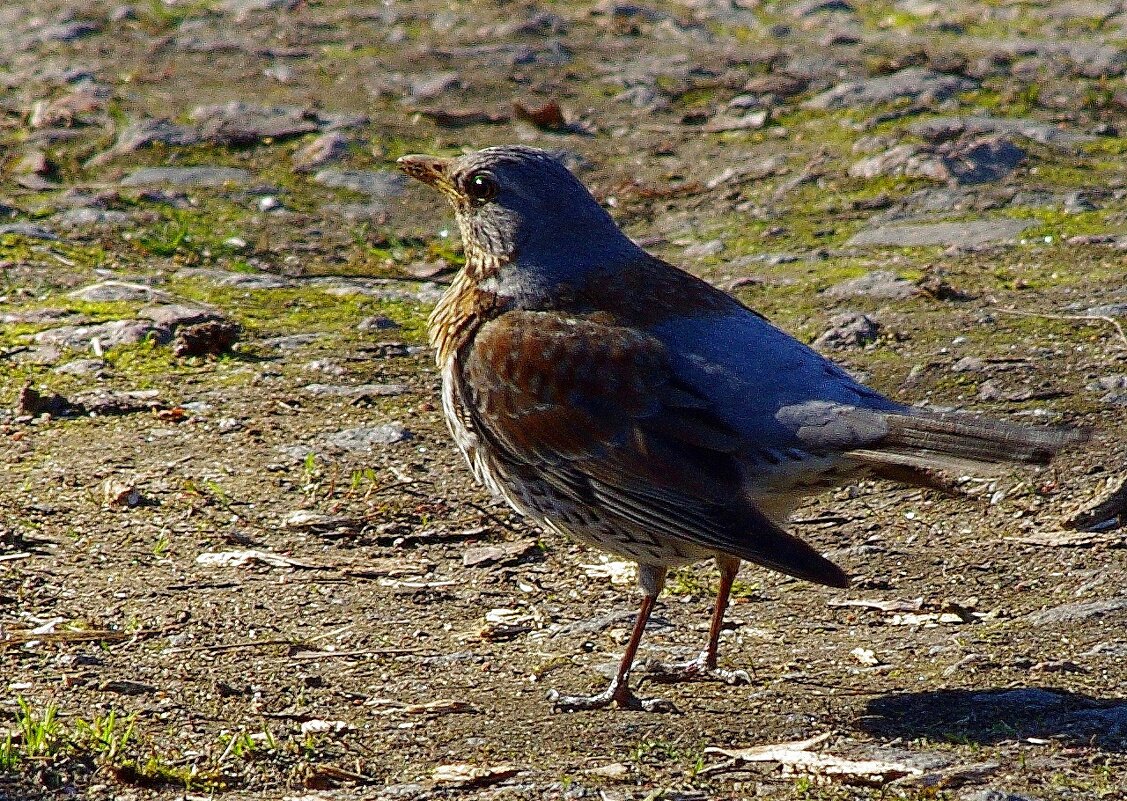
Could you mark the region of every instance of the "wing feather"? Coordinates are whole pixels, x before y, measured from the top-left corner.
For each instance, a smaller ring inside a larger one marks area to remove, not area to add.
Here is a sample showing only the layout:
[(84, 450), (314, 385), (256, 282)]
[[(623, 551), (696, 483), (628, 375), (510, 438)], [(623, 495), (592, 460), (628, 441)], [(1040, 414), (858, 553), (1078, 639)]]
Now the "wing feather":
[(708, 400), (674, 378), (663, 343), (637, 330), (549, 313), (513, 311), (499, 317), (480, 328), (467, 355), (464, 368), (475, 428), (509, 462), (533, 472), (571, 499), (579, 495), (627, 534), (633, 531), (648, 541), (654, 534), (691, 548), (737, 556), (797, 577), (834, 586), (845, 586), (846, 575), (807, 544), (779, 528), (745, 498), (742, 467), (738, 455), (742, 437), (713, 414)]

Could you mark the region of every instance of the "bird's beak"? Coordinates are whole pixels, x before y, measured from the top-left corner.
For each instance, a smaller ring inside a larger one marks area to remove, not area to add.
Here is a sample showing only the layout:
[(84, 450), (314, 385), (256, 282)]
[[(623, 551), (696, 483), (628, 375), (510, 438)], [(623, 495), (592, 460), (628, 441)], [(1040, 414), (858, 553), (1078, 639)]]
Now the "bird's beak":
[(407, 175), (433, 187), (448, 195), (453, 193), (454, 187), (449, 176), (450, 159), (419, 154), (401, 156), (397, 161), (398, 168)]

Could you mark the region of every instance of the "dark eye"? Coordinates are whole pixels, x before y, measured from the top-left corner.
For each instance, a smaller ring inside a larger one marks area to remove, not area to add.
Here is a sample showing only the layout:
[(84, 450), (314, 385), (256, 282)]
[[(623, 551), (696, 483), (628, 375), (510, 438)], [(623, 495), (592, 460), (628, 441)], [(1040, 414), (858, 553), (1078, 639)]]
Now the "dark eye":
[(499, 188), (497, 181), (491, 176), (483, 172), (478, 172), (470, 175), (467, 179), (465, 185), (465, 191), (469, 198), (476, 203), (482, 204), (492, 199), (498, 194)]

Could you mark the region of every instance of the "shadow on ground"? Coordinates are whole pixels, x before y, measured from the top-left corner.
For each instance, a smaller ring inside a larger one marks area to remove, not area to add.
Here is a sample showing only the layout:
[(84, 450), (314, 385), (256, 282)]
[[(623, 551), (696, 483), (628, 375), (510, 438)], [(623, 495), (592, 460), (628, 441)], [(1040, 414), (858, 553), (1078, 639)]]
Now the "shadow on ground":
[(884, 738), (921, 737), (958, 743), (982, 745), (1029, 738), (1050, 739), (1079, 744), (1097, 744), (1104, 749), (1122, 752), (1127, 750), (1127, 699), (1102, 699), (1054, 688), (1029, 687), (979, 690), (944, 690), (888, 695), (870, 701), (858, 726), (871, 734)]

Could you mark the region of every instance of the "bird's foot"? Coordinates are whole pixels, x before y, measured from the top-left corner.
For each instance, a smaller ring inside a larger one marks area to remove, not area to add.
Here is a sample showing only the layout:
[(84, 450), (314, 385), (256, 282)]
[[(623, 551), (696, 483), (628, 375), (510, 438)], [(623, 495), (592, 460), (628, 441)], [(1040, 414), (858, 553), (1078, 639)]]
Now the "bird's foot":
[(707, 653), (702, 653), (696, 658), (686, 662), (668, 665), (656, 660), (650, 660), (646, 665), (646, 678), (660, 683), (675, 683), (689, 681), (717, 681), (733, 685), (750, 684), (752, 680), (750, 674), (744, 670), (731, 670), (718, 668), (715, 664), (709, 662)]
[(557, 690), (550, 690), (548, 697), (555, 711), (568, 712), (601, 709), (614, 705), (623, 709), (650, 712), (678, 712), (673, 703), (665, 699), (641, 699), (633, 693), (626, 682), (615, 681), (605, 691), (592, 695), (561, 695)]

